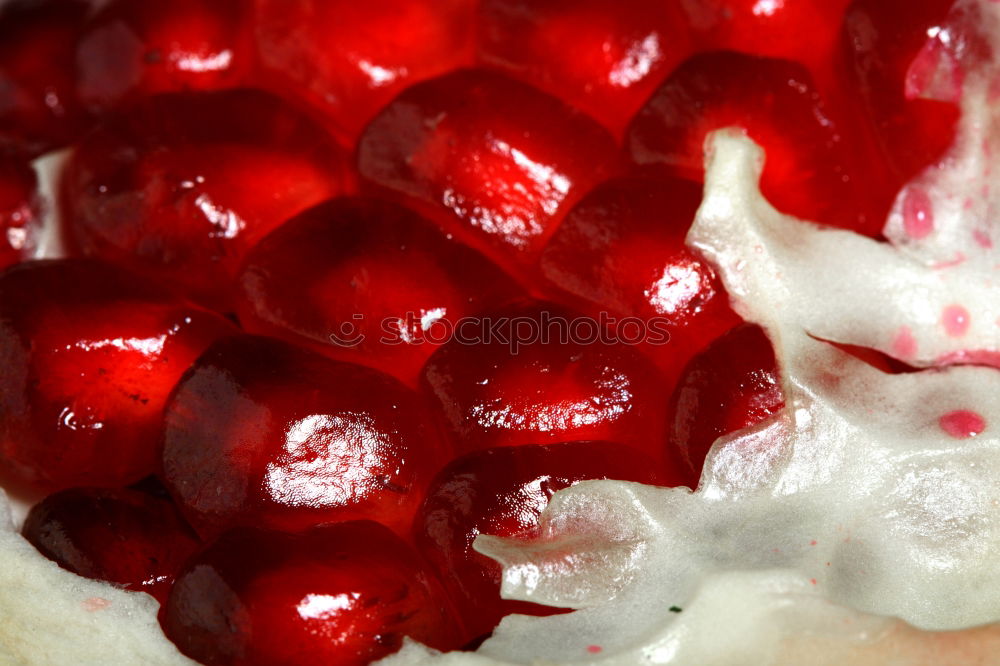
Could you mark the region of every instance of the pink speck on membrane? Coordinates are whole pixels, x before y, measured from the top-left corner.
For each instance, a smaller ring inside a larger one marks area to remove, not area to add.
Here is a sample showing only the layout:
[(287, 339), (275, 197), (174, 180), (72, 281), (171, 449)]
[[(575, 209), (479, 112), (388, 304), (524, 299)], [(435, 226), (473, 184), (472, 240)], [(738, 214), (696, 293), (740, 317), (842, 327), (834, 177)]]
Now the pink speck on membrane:
[(952, 437), (958, 439), (965, 439), (976, 436), (985, 430), (986, 426), (984, 418), (976, 412), (969, 410), (955, 410), (942, 415), (939, 420), (939, 425), (942, 430)]

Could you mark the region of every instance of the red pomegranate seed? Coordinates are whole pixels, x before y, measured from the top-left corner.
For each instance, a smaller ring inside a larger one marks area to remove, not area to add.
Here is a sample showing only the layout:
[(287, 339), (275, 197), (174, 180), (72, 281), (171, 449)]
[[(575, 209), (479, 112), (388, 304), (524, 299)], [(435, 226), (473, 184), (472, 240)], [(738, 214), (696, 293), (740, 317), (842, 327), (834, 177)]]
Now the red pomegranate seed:
[(762, 181), (762, 192), (779, 210), (810, 220), (876, 235), (881, 230), (886, 210), (872, 210), (865, 182), (853, 168), (853, 160), (839, 128), (813, 87), (808, 70), (792, 62), (723, 52), (699, 55), (687, 61), (661, 86), (631, 124), (626, 141), (630, 155), (637, 165), (666, 169), (687, 178), (701, 181), (706, 133), (727, 126), (740, 126), (767, 151)]
[(478, 635), (490, 632), (504, 615), (512, 613), (546, 615), (560, 611), (535, 604), (502, 600), (500, 596), (501, 567), (493, 560), (473, 550), (472, 543), (478, 534), (512, 537), (531, 534), (537, 529), (539, 516), (555, 492), (587, 479), (611, 479), (661, 484), (665, 479), (656, 472), (657, 466), (649, 457), (629, 447), (605, 442), (567, 442), (542, 446), (502, 447), (473, 452), (454, 460), (436, 476), (414, 522), (414, 536), (418, 548), (453, 592), (453, 598), (460, 602), (461, 614), (471, 634)]
[(213, 535), (235, 525), (254, 525), (294, 532), (324, 522), (372, 518), (405, 533), (428, 480), (451, 454), (439, 445), (416, 395), (391, 377), (365, 367), (338, 362), (277, 340), (250, 336), (224, 338), (209, 348), (178, 384), (166, 408), (163, 461), (164, 481), (187, 518), (201, 535)]
[(671, 336), (669, 344), (643, 350), (662, 358), (671, 367), (682, 366), (686, 357), (742, 321), (730, 308), (724, 288), (711, 267), (685, 246), (685, 237), (701, 201), (701, 186), (690, 181), (670, 177), (659, 179), (631, 178), (611, 180), (596, 187), (569, 213), (544, 250), (541, 263), (543, 275), (561, 289), (623, 317), (638, 317), (647, 322), (658, 319), (668, 324)]
[(163, 603), (175, 575), (184, 563), (199, 547), (199, 542), (169, 501), (130, 489), (77, 488), (63, 491), (50, 496), (32, 508), (23, 527), (23, 534), (42, 554), (70, 571), (89, 578), (111, 582), (132, 590), (148, 592)]
[(619, 135), (634, 114), (663, 79), (694, 50), (683, 12), (676, 3), (641, 0), (483, 0), (479, 8), (478, 47), (481, 62), (527, 82), (584, 110)]
[(358, 161), (361, 176), (404, 200), (449, 233), (483, 251), (502, 266), (531, 271), (539, 252), (566, 212), (587, 190), (616, 171), (616, 150), (611, 136), (593, 121), (559, 101), (521, 83), (484, 71), (464, 70), (414, 86), (403, 93), (374, 119), (359, 142)]
[(680, 0), (691, 26), (698, 32), (702, 43), (706, 48), (734, 50), (754, 55), (788, 59), (811, 65), (827, 66), (832, 61), (845, 9), (850, 0)]
[(308, 210), (270, 234), (249, 253), (241, 277), (240, 320), (248, 331), (269, 334), (304, 343), (326, 355), (376, 367), (414, 385), (424, 362), (462, 318), (509, 302), (520, 292), (512, 280), (475, 251), (445, 238), (437, 229), (404, 208), (379, 200), (342, 198)]
[(462, 326), (453, 340), (436, 351), (423, 370), (422, 381), (459, 450), (466, 451), (495, 447), (592, 439), (620, 442), (662, 456), (666, 382), (645, 356), (625, 344), (600, 342), (601, 324), (597, 320), (548, 304), (527, 304), (488, 313), (474, 326)]
[(0, 367), (5, 368), (0, 383), (0, 467), (5, 475), (46, 490), (85, 485), (110, 486), (132, 482), (154, 472), (163, 404), (177, 379), (212, 340), (234, 329), (225, 319), (189, 305), (122, 271), (84, 260), (50, 260), (20, 264), (0, 274)]
[(83, 253), (117, 263), (161, 280), (201, 302), (219, 309), (230, 308), (238, 269), (245, 252), (271, 230), (299, 212), (342, 191), (347, 180), (345, 156), (323, 131), (276, 98), (260, 92), (242, 90), (212, 93), (159, 95), (122, 115), (109, 117), (99, 130), (89, 135), (77, 148), (65, 172), (65, 197), (74, 235)]
[(84, 102), (98, 109), (107, 109), (131, 98), (158, 93), (191, 90), (216, 90), (235, 87), (246, 81), (252, 64), (253, 50), (247, 3), (240, 0), (173, 0), (169, 2), (135, 2), (131, 0), (113, 0), (90, 21), (84, 31), (77, 54), (80, 82), (80, 95)]
[(405, 636), (441, 650), (458, 648), (461, 632), (451, 606), (438, 582), (404, 542), (376, 522), (358, 521), (318, 527), (298, 535), (247, 528), (232, 530), (191, 561), (177, 577), (161, 620), (166, 634), (184, 653), (202, 663), (241, 666), (335, 664), (339, 666), (366, 665), (399, 649)]
[(265, 81), (289, 96), (303, 99), (327, 118), (345, 143), (352, 144), (366, 123), (401, 91), (415, 83), (472, 63), (474, 56), (474, 0), (383, 0), (374, 4), (351, 0), (256, 0), (256, 40)]
[(932, 33), (941, 27), (954, 0), (926, 0), (919, 2), (904, 0), (854, 0), (846, 14), (842, 44), (847, 72), (843, 85), (850, 102), (859, 105), (873, 125), (884, 159), (893, 170), (892, 186), (897, 190), (923, 169), (936, 162), (953, 142), (959, 109), (952, 103), (927, 99), (907, 99), (908, 73)]
[(40, 205), (37, 196), (37, 180), (35, 172), (29, 163), (17, 157), (0, 152), (0, 268), (22, 261), (31, 255), (36, 246), (40, 223), (38, 218)]
[(783, 407), (784, 401), (773, 349), (760, 327), (745, 324), (716, 341), (689, 363), (672, 396), (668, 416), (668, 454), (685, 476), (685, 485), (694, 488), (700, 477), (705, 458), (715, 440), (728, 433), (757, 424)]
[(89, 119), (77, 97), (74, 58), (80, 28), (91, 6), (87, 0), (9, 0), (0, 4), (0, 145), (8, 145), (33, 155), (72, 142), (86, 127)]

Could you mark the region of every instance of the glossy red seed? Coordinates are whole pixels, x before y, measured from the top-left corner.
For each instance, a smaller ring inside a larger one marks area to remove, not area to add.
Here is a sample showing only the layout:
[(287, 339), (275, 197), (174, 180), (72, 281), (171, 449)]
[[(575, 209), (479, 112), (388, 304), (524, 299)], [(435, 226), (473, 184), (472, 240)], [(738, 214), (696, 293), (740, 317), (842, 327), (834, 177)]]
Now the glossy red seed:
[(512, 613), (547, 615), (559, 611), (534, 604), (500, 599), (501, 566), (493, 560), (473, 550), (472, 545), (476, 535), (485, 534), (507, 537), (530, 536), (537, 529), (539, 516), (555, 492), (587, 479), (611, 479), (663, 485), (666, 480), (649, 457), (629, 447), (607, 442), (566, 442), (544, 446), (502, 447), (473, 452), (454, 460), (436, 476), (414, 522), (414, 538), (417, 546), (452, 591), (471, 634), (478, 635), (490, 632), (503, 616)]
[(265, 82), (288, 96), (302, 99), (327, 118), (344, 142), (352, 145), (366, 123), (401, 91), (415, 83), (472, 63), (474, 55), (474, 0), (383, 0), (374, 4), (350, 0), (256, 0), (256, 40)]
[(850, 0), (679, 0), (692, 27), (698, 34), (701, 42), (705, 48), (734, 50), (754, 55), (790, 59), (809, 65), (825, 66), (832, 59), (845, 9)]
[(873, 126), (882, 157), (892, 170), (892, 184), (896, 190), (927, 166), (936, 162), (953, 142), (959, 111), (956, 105), (943, 101), (909, 98), (906, 91), (915, 92), (909, 73), (923, 47), (943, 24), (954, 0), (930, 0), (919, 2), (904, 0), (854, 0), (845, 16), (842, 45), (846, 76), (842, 84), (849, 102), (857, 104)]
[(659, 457), (662, 453), (663, 423), (667, 386), (647, 358), (626, 344), (599, 342), (600, 322), (548, 304), (529, 304), (484, 314), (477, 325), (463, 327), (452, 341), (438, 349), (424, 368), (422, 381), (459, 450), (467, 451), (495, 447), (590, 439), (615, 441), (648, 451)]
[(90, 3), (85, 0), (9, 0), (0, 5), (0, 143), (34, 155), (71, 142), (87, 127), (88, 119), (77, 97), (74, 57), (80, 28), (90, 8)]
[(375, 118), (359, 141), (358, 160), (360, 174), (439, 224), (444, 231), (484, 252), (503, 266), (530, 273), (543, 246), (566, 212), (587, 190), (616, 171), (616, 150), (611, 136), (591, 119), (533, 88), (487, 71), (463, 70), (415, 86), (405, 91)]
[(773, 349), (760, 327), (744, 325), (725, 335), (692, 360), (685, 370), (671, 398), (668, 420), (668, 456), (684, 474), (687, 486), (694, 487), (700, 476), (706, 455), (716, 439), (730, 432), (757, 424), (783, 407), (784, 401)]
[(885, 209), (873, 210), (864, 180), (853, 164), (853, 159), (836, 122), (813, 87), (808, 70), (793, 62), (721, 52), (698, 55), (681, 66), (657, 91), (630, 126), (626, 142), (629, 153), (637, 165), (663, 169), (694, 180), (702, 180), (705, 137), (710, 131), (730, 126), (742, 127), (767, 152), (761, 186), (765, 196), (781, 211), (816, 222), (877, 234), (883, 225)]
[(135, 2), (131, 0), (112, 0), (89, 22), (83, 32), (77, 52), (81, 100), (95, 109), (107, 109), (131, 99), (156, 93), (233, 88), (245, 82), (253, 64), (253, 48), (248, 4), (240, 0), (173, 0), (169, 2)]
[(683, 12), (676, 3), (641, 0), (484, 0), (479, 7), (478, 46), (480, 62), (527, 82), (576, 106), (599, 120), (615, 134), (620, 135), (626, 124), (662, 80), (694, 50)]
[(275, 97), (260, 92), (243, 90), (217, 93), (161, 95), (123, 114), (109, 117), (100, 129), (81, 142), (65, 170), (64, 192), (73, 235), (85, 254), (120, 264), (161, 280), (204, 304), (220, 309), (230, 308), (236, 275), (243, 256), (261, 237), (294, 215), (342, 191), (348, 179), (344, 154), (322, 130)]
[(50, 496), (32, 508), (22, 529), (24, 536), (44, 555), (66, 569), (85, 577), (111, 582), (131, 590), (147, 592), (163, 603), (175, 575), (184, 563), (199, 547), (198, 540), (170, 502), (136, 490), (78, 488), (62, 491)]
[(329, 356), (373, 366), (413, 385), (424, 362), (462, 318), (501, 305), (520, 294), (512, 280), (478, 253), (444, 237), (436, 228), (404, 208), (374, 199), (341, 198), (308, 210), (269, 235), (249, 253), (241, 277), (240, 320), (248, 331), (274, 335), (307, 345)]
[(161, 412), (168, 393), (189, 364), (216, 338), (234, 329), (226, 320), (176, 299), (131, 274), (84, 260), (50, 260), (20, 264), (0, 274), (0, 367), (4, 368), (0, 384), (0, 470), (8, 477), (46, 490), (85, 485), (113, 486), (131, 482), (153, 473), (156, 464)]
[(701, 186), (690, 181), (670, 177), (659, 179), (635, 178), (615, 179), (599, 185), (572, 209), (545, 248), (541, 263), (543, 275), (559, 288), (593, 304), (592, 309), (603, 308), (620, 317), (638, 317), (649, 325), (654, 319), (668, 323), (671, 338), (668, 344), (646, 349), (672, 367), (682, 365), (691, 354), (740, 322), (739, 317), (729, 308), (727, 296), (713, 269), (685, 245), (685, 238), (701, 200)]
[(337, 664), (347, 666), (368, 664), (399, 649), (405, 636), (438, 649), (453, 649), (459, 646), (461, 632), (447, 598), (436, 580), (405, 543), (382, 526), (367, 520), (319, 527), (298, 535), (244, 528), (229, 532), (189, 563), (176, 580), (162, 618), (165, 633), (184, 653), (204, 664), (228, 664), (238, 666)]
[(191, 524), (205, 537), (235, 525), (252, 525), (294, 531), (324, 522), (372, 518), (405, 533), (428, 480), (450, 455), (438, 442), (416, 395), (391, 377), (355, 364), (341, 363), (274, 339), (239, 335), (219, 341), (205, 352), (178, 384), (166, 408), (163, 460), (164, 481)]
[(31, 256), (38, 242), (40, 203), (37, 196), (37, 179), (34, 171), (28, 162), (14, 156), (0, 152), (0, 268), (19, 262)]

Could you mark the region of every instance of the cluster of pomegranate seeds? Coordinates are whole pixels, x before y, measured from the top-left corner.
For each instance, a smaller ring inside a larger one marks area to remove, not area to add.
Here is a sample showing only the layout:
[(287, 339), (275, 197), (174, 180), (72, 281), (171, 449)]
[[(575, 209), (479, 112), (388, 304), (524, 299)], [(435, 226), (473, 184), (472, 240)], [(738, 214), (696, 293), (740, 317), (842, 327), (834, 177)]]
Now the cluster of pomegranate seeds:
[(476, 636), (489, 633), (502, 617), (511, 613), (550, 615), (555, 609), (528, 603), (502, 600), (499, 595), (501, 568), (495, 561), (474, 551), (472, 545), (476, 535), (483, 534), (529, 538), (538, 526), (538, 518), (555, 492), (583, 480), (612, 479), (664, 485), (669, 481), (650, 457), (624, 445), (609, 442), (579, 441), (540, 446), (534, 445), (485, 449), (464, 455), (451, 462), (435, 477), (414, 523), (414, 536), (418, 548), (452, 589), (470, 634)]
[[(174, 0), (0, 0), (0, 268), (0, 481), (25, 495), (56, 491), (32, 510), (23, 533), (41, 552), (71, 571), (167, 599), (160, 621), (183, 653), (209, 664), (364, 664), (397, 650), (405, 635), (446, 650), (480, 639), (508, 612), (560, 612), (498, 598), (499, 566), (471, 549), (478, 534), (530, 538), (552, 493), (581, 481), (603, 477), (694, 488), (713, 442), (732, 431), (759, 424), (784, 406), (775, 354), (762, 330), (740, 324), (712, 267), (683, 242), (701, 201), (705, 136), (722, 127), (739, 126), (766, 149), (762, 191), (781, 212), (877, 237), (902, 185), (942, 157), (954, 136), (961, 76), (942, 76), (942, 26), (953, 0), (574, 0)], [(58, 206), (40, 203), (32, 159), (66, 146)], [(22, 263), (35, 251), (40, 216), (59, 207), (66, 258)], [(887, 372), (907, 371), (863, 350), (846, 349)]]
[(33, 507), (23, 525), (23, 534), (40, 552), (65, 568), (86, 577), (107, 581), (134, 590), (147, 592), (164, 602), (176, 574), (189, 557), (199, 550), (199, 542), (169, 500), (129, 488), (108, 489), (76, 488), (57, 492)]
[(224, 338), (212, 345), (180, 380), (166, 407), (163, 442), (163, 479), (197, 532), (211, 536), (239, 523), (294, 531), (319, 523), (370, 517), (405, 533), (430, 476), (450, 457), (430, 426), (417, 395), (392, 378), (373, 369), (331, 360), (309, 351), (269, 338), (246, 335)]
[(349, 179), (345, 153), (316, 125), (279, 98), (253, 89), (198, 94), (180, 93), (155, 96), (120, 114), (112, 115), (77, 145), (65, 172), (64, 196), (71, 235), (83, 254), (119, 264), (162, 281), (198, 301), (225, 311), (232, 306), (233, 284), (244, 254), (263, 236), (297, 213), (343, 191)]
[(223, 317), (190, 305), (142, 279), (109, 266), (85, 260), (68, 259), (21, 263), (0, 274), (0, 365), (4, 370), (0, 391), (0, 473), (9, 480), (48, 489), (87, 485), (118, 485), (134, 482), (156, 471), (162, 410), (171, 389), (190, 364), (213, 340), (234, 330)]
[(113, 0), (91, 19), (85, 28), (77, 50), (80, 97), (85, 104), (97, 111), (108, 110), (128, 101), (152, 94), (193, 90), (217, 90), (236, 87), (248, 79), (254, 64), (249, 18), (249, 4), (240, 0), (173, 0), (169, 2), (136, 2), (132, 0)]
[(406, 208), (381, 200), (344, 197), (321, 205), (298, 215), (265, 238), (248, 254), (239, 282), (241, 290), (238, 312), (241, 322), (251, 332), (272, 335), (312, 347), (332, 357), (367, 364), (392, 374), (413, 386), (425, 361), (463, 318), (500, 306), (522, 293), (513, 280), (477, 252), (447, 238), (433, 226)]
[(36, 247), (38, 241), (40, 204), (37, 195), (37, 176), (28, 161), (13, 154), (6, 154), (0, 148), (0, 268), (17, 263), (29, 257)]
[(190, 656), (206, 664), (266, 665), (327, 663), (348, 666), (367, 664), (399, 649), (405, 636), (439, 649), (457, 649), (462, 634), (457, 616), (439, 583), (403, 540), (371, 520), (320, 526), (295, 535), (247, 527), (229, 532), (191, 560), (178, 576), (165, 608), (163, 624), (167, 635)]

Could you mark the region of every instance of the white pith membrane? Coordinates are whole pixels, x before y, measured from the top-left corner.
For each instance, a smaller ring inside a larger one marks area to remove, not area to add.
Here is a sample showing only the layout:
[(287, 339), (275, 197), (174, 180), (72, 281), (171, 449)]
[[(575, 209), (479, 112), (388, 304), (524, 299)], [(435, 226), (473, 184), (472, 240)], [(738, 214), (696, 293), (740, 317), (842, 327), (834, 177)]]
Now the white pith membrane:
[[(1000, 360), (1000, 240), (1000, 190), (990, 171), (1000, 171), (1000, 111), (994, 112), (998, 66), (966, 70), (961, 85), (963, 116), (957, 144), (947, 160), (923, 174), (900, 196), (882, 244), (847, 232), (828, 230), (778, 214), (756, 188), (764, 156), (752, 142), (730, 131), (714, 135), (708, 155), (705, 198), (688, 240), (716, 265), (741, 316), (764, 327), (777, 350), (788, 408), (760, 426), (719, 440), (708, 457), (699, 492), (616, 482), (588, 482), (557, 493), (542, 518), (542, 538), (534, 543), (480, 536), (475, 546), (505, 564), (504, 596), (580, 609), (572, 614), (544, 618), (508, 617), (478, 652), (440, 655), (413, 643), (385, 662), (393, 664), (734, 664), (1000, 664), (1000, 592), (1000, 371), (980, 364)], [(163, 636), (155, 620), (156, 601), (66, 572), (36, 553), (17, 533), (0, 492), (0, 664), (191, 664)], [(956, 15), (974, 15), (935, 35), (927, 50), (941, 67), (925, 95), (953, 94), (940, 80), (965, 65), (949, 49), (965, 28), (1000, 37), (1000, 2), (960, 1)], [(926, 371), (887, 375), (820, 340), (872, 347)], [(934, 229), (918, 238), (907, 231), (906, 198), (912, 191), (928, 194)]]

